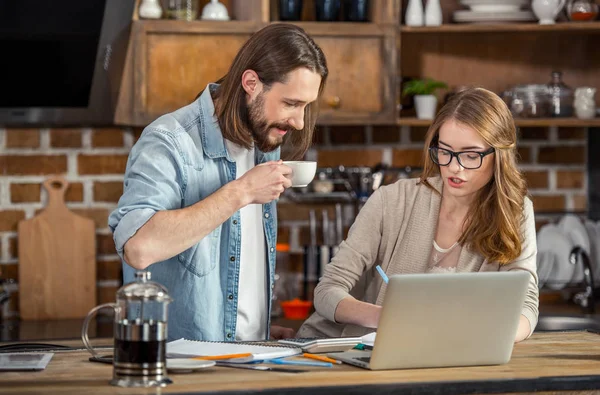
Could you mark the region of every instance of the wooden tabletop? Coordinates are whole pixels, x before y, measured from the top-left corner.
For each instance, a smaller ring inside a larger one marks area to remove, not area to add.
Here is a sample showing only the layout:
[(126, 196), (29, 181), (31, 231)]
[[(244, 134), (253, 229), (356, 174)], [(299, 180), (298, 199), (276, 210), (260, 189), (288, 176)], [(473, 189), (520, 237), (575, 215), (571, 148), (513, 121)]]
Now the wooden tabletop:
[[(101, 394), (214, 393), (218, 392), (247, 393), (253, 392), (298, 394), (307, 392), (329, 394), (346, 392), (351, 388), (353, 393), (389, 393), (393, 391), (416, 393), (437, 392), (450, 393), (521, 392), (565, 390), (580, 391), (600, 388), (600, 334), (586, 332), (535, 333), (529, 340), (515, 345), (511, 361), (506, 365), (453, 368), (371, 371), (345, 365), (338, 365), (331, 368), (307, 368), (309, 373), (295, 373), (265, 372), (219, 367), (214, 367), (188, 374), (168, 374), (174, 383), (162, 389), (143, 389), (121, 388), (108, 385), (112, 375), (112, 365), (88, 362), (89, 354), (85, 351), (57, 351), (45, 370), (37, 372), (0, 372), (0, 393), (44, 394)], [(96, 344), (111, 345), (111, 339), (95, 339)], [(103, 349), (100, 354), (111, 353), (112, 349)], [(80, 346), (81, 341), (74, 341), (69, 345)]]

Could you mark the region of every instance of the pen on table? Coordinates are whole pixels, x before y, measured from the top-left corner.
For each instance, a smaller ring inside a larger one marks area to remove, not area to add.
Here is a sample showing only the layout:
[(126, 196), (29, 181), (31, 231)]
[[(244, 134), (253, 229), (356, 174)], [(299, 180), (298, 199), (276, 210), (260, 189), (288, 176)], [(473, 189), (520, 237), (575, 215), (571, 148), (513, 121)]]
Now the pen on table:
[(266, 363), (270, 363), (284, 365), (295, 365), (306, 366), (327, 367), (333, 367), (332, 363), (328, 362), (319, 362), (315, 361), (313, 362), (292, 360), (278, 359), (280, 358), (276, 359), (267, 360), (263, 361)]
[(381, 276), (384, 282), (387, 284), (389, 280), (387, 276), (383, 270), (378, 264), (376, 267), (376, 269)]
[(335, 364), (342, 364), (342, 362), (325, 356), (318, 355), (307, 353), (303, 353), (303, 357), (309, 358), (311, 359), (318, 360), (324, 362), (329, 362)]
[(224, 355), (206, 356), (202, 356), (194, 357), (191, 359), (198, 360), (218, 360), (233, 359), (238, 358), (249, 357), (253, 355), (250, 353), (242, 353), (240, 354), (228, 354)]

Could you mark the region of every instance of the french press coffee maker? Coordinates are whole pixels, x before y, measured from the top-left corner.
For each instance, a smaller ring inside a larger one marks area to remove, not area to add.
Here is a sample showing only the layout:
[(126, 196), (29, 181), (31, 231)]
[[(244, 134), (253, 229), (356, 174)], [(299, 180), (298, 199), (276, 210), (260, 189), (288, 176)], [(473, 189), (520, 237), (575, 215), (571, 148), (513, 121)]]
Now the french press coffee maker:
[(116, 295), (116, 303), (108, 303), (97, 306), (88, 313), (82, 328), (82, 339), (85, 346), (94, 358), (101, 359), (89, 342), (88, 333), (89, 322), (98, 310), (109, 307), (114, 308), (114, 342), (113, 367), (113, 379), (109, 382), (113, 385), (124, 387), (163, 387), (172, 381), (167, 377), (166, 358), (167, 326), (167, 306), (173, 300), (169, 297), (165, 287), (155, 282), (150, 281), (151, 273), (146, 271), (136, 271), (135, 276), (135, 281), (125, 285), (119, 289)]

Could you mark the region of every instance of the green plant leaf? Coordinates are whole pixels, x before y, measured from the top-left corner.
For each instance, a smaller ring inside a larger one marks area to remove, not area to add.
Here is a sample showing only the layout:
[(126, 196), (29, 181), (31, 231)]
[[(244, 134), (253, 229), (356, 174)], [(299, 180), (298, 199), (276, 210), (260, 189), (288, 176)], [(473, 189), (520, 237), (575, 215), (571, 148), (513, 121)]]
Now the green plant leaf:
[(403, 90), (402, 94), (403, 96), (414, 95), (430, 95), (434, 93), (437, 89), (444, 89), (448, 87), (446, 83), (429, 78), (425, 79), (421, 79), (411, 80), (406, 83)]

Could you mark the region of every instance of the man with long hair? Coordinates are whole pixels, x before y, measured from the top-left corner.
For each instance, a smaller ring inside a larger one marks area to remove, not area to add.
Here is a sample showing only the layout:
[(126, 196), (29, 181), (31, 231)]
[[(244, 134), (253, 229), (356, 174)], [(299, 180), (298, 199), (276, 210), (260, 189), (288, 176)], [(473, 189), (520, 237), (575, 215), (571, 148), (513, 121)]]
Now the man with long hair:
[(292, 158), (302, 157), (311, 143), (316, 120), (317, 101), (322, 92), (328, 73), (325, 57), (321, 49), (300, 27), (287, 24), (272, 24), (255, 33), (239, 51), (226, 75), (214, 84), (209, 84), (193, 103), (161, 117), (146, 127), (130, 154), (124, 179), (124, 193), (109, 219), (117, 250), (123, 261), (124, 282), (132, 281), (136, 269), (151, 271), (153, 280), (165, 285), (174, 301), (169, 308), (168, 337), (215, 341), (260, 340), (293, 336), (293, 330), (270, 325), (271, 296), (274, 282), (277, 227), (276, 200), (285, 189), (291, 186), (291, 169), (280, 161), (280, 147), (285, 140)]

